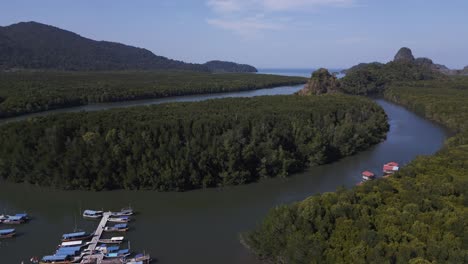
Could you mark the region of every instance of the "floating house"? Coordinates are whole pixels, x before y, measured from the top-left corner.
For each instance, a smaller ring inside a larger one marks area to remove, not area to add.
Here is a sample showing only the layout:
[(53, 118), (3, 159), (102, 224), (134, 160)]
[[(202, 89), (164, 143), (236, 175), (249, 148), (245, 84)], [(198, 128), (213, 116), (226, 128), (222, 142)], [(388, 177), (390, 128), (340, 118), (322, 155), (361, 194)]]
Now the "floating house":
[(362, 177), (364, 181), (372, 180), (375, 179), (375, 174), (369, 171), (366, 171), (362, 172)]
[(383, 173), (386, 175), (394, 174), (395, 172), (399, 171), (399, 164), (395, 162), (390, 162), (383, 165)]

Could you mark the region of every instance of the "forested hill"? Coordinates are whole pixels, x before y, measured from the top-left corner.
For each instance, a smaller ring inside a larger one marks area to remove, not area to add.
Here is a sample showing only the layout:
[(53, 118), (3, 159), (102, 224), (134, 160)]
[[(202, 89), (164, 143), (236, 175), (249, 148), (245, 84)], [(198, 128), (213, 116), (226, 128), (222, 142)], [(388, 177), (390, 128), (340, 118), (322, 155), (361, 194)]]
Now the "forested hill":
[(355, 66), (346, 71), (346, 76), (340, 80), (341, 84), (341, 90), (346, 93), (362, 95), (376, 94), (381, 93), (392, 83), (404, 81), (414, 81), (425, 80), (442, 79), (447, 77), (440, 69), (443, 65), (434, 64), (429, 58), (414, 58), (411, 50), (407, 48), (401, 48), (395, 56), (394, 60), (385, 64), (379, 63), (362, 63)]
[(113, 42), (92, 40), (81, 36), (75, 33), (51, 26), (35, 22), (23, 22), (0, 28), (0, 70), (17, 69), (39, 69), (72, 70), (90, 71), (99, 70), (179, 70), (202, 71), (208, 72), (212, 71), (235, 72), (257, 72), (254, 67), (247, 67), (233, 63), (221, 62), (217, 64), (195, 64), (169, 59), (165, 57), (156, 55), (148, 50)]

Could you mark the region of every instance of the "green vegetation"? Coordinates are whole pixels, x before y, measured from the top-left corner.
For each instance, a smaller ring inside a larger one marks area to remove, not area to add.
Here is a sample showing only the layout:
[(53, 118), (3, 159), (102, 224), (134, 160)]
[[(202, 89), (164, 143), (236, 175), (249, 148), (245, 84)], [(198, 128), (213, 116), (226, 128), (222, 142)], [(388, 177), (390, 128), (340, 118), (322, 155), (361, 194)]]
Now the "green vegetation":
[(419, 157), (392, 177), (371, 182), (347, 190), (341, 189), (336, 192), (314, 196), (296, 204), (281, 206), (273, 209), (256, 229), (242, 236), (244, 243), (260, 257), (278, 263), (468, 263), (468, 96), (468, 78), (449, 78), (442, 80), (408, 82), (389, 85), (385, 93), (386, 98), (409, 108), (449, 127), (459, 134), (448, 140), (446, 146), (437, 155), (426, 157)]
[(19, 69), (38, 69), (80, 71), (106, 71), (129, 70), (177, 70), (207, 72), (254, 72), (258, 71), (253, 66), (221, 61), (213, 61), (203, 64), (187, 63), (156, 55), (145, 49), (107, 41), (97, 41), (86, 38), (72, 32), (51, 26), (35, 22), (22, 22), (0, 28), (0, 70)]
[(0, 177), (16, 182), (25, 182), (68, 189), (91, 189), (96, 190), (122, 188), (133, 189), (176, 190), (180, 191), (198, 188), (242, 184), (270, 177), (285, 177), (308, 166), (327, 163), (363, 150), (385, 138), (388, 127), (385, 113), (378, 105), (368, 99), (336, 94), (319, 96), (273, 96), (212, 100), (194, 103), (178, 103), (104, 111), (54, 115), (3, 125), (0, 134)]
[(384, 64), (377, 63), (361, 64), (348, 70), (346, 76), (340, 80), (341, 82), (341, 88), (345, 93), (363, 95), (378, 94), (382, 93), (389, 84), (404, 81), (413, 81), (439, 79), (443, 78), (443, 74), (434, 70), (430, 66), (412, 62), (400, 61), (397, 61)]
[(301, 84), (306, 82), (306, 78), (255, 74), (218, 74), (187, 72), (60, 72), (18, 72), (10, 73), (0, 72), (0, 118), (53, 109), (92, 103), (109, 102), (183, 95), (250, 90), (285, 85)]

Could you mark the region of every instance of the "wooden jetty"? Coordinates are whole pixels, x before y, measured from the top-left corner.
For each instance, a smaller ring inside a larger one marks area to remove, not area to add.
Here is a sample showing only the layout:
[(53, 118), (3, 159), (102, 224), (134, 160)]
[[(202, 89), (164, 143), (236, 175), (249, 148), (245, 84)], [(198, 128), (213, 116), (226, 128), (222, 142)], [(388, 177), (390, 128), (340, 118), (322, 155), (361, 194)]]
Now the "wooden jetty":
[(104, 258), (104, 254), (100, 253), (97, 254), (94, 252), (101, 237), (105, 227), (107, 224), (108, 220), (112, 213), (110, 212), (104, 212), (100, 222), (90, 243), (87, 249), (91, 254), (84, 257), (83, 258), (81, 262), (83, 264), (90, 264), (92, 263), (99, 264), (103, 263)]

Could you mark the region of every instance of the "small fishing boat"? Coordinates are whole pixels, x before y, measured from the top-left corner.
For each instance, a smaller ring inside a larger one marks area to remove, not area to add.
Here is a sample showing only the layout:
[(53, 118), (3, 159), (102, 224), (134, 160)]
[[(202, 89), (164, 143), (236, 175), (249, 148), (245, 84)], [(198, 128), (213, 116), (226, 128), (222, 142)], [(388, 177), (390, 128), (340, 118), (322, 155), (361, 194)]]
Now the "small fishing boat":
[(130, 216), (134, 214), (132, 213), (134, 213), (132, 208), (130, 207), (126, 208), (122, 208), (119, 212), (111, 212), (111, 216)]
[(97, 219), (102, 218), (103, 214), (103, 211), (86, 210), (83, 213), (83, 217), (86, 218), (93, 219)]
[(151, 262), (151, 258), (149, 254), (138, 254), (133, 258), (128, 259), (123, 263), (132, 264), (147, 264)]
[(79, 240), (81, 241), (70, 241), (61, 243), (58, 247), (58, 248), (73, 247), (79, 247), (81, 248), (86, 246), (90, 244), (90, 242), (83, 243), (83, 241)]
[(105, 254), (118, 251), (119, 249), (120, 251), (120, 246), (109, 246), (105, 244), (99, 246), (98, 247), (97, 245), (96, 250), (100, 251), (100, 252)]
[(76, 233), (72, 233), (64, 234), (62, 236), (62, 242), (76, 241), (79, 240), (86, 240), (90, 239), (95, 235), (91, 233), (81, 232), (74, 232)]
[(79, 255), (80, 251), (81, 251), (81, 247), (79, 246), (72, 246), (70, 247), (61, 247), (57, 249), (55, 255), (65, 255), (74, 256)]
[(110, 222), (119, 223), (126, 223), (130, 221), (130, 217), (128, 216), (120, 216), (118, 217), (109, 217), (108, 221)]
[(98, 241), (99, 243), (110, 244), (121, 244), (123, 242), (124, 238), (125, 237), (113, 237), (109, 239), (99, 239)]
[(57, 264), (71, 264), (73, 260), (73, 257), (66, 255), (48, 255), (50, 256), (45, 256), (41, 259), (39, 263), (42, 264), (48, 264), (52, 263)]
[(14, 229), (4, 229), (0, 230), (0, 239), (6, 238), (10, 238), (14, 236), (15, 236), (16, 232), (16, 230)]
[(19, 216), (7, 216), (7, 218), (3, 220), (2, 221), (3, 224), (7, 224), (14, 225), (22, 224), (26, 221), (23, 217)]
[(118, 251), (105, 254), (104, 253), (104, 257), (108, 259), (111, 258), (123, 258), (127, 257), (131, 254), (129, 249), (121, 249), (123, 250), (118, 250)]
[(127, 224), (123, 223), (124, 224), (116, 224), (113, 226), (106, 226), (104, 229), (105, 232), (125, 232), (129, 230), (129, 228)]

